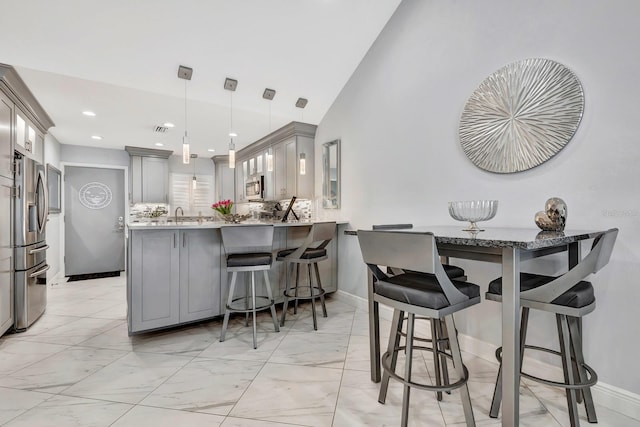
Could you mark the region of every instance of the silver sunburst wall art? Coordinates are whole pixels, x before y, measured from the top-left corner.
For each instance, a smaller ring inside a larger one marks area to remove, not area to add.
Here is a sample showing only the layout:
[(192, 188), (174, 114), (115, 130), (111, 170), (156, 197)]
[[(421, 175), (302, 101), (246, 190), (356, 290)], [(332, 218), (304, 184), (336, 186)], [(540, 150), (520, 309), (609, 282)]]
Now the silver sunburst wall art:
[(510, 173), (523, 171), (542, 164), (561, 150), (571, 140), (579, 125), (584, 111), (584, 94), (581, 84), (573, 72), (558, 62), (546, 59), (526, 59), (505, 66), (486, 78), (467, 101), (460, 120), (460, 142), (465, 153), (476, 166), (495, 173)]

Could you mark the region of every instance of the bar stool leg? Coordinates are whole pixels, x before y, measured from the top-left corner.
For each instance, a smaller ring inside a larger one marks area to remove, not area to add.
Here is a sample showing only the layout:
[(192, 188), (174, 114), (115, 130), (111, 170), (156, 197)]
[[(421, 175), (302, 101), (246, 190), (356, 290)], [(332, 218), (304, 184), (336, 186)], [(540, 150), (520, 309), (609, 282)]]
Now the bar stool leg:
[(256, 307), (256, 301), (255, 278), (255, 272), (251, 270), (251, 300), (252, 304), (251, 309), (252, 307), (253, 329), (253, 343), (254, 349), (257, 349), (257, 330)]
[(319, 289), (321, 293), (320, 298), (322, 306), (323, 312), (323, 317), (328, 317), (325, 302), (324, 296), (324, 292), (322, 286), (319, 272), (318, 263), (314, 263), (314, 268), (316, 277), (316, 281)]
[(298, 304), (298, 296), (299, 276), (300, 264), (296, 263), (296, 273), (295, 290), (294, 294), (295, 298), (294, 307), (294, 314), (297, 314)]
[[(387, 350), (391, 356), (390, 367), (393, 372), (395, 372), (397, 362), (398, 350), (396, 350), (400, 344), (402, 325), (405, 313), (398, 309), (394, 309), (392, 324), (390, 332)], [(385, 370), (383, 371), (381, 383), (378, 401), (383, 404), (385, 403), (390, 377), (389, 373)]]
[[(500, 363), (491, 406), (489, 414), (491, 418), (496, 418), (498, 417), (502, 396), (502, 389), (501, 385), (502, 383), (502, 363)], [(520, 327), (520, 366), (522, 367), (524, 355), (527, 330), (528, 325), (529, 307), (522, 307)]]
[(220, 338), (220, 342), (224, 342), (230, 314), (230, 310), (229, 307), (231, 306), (235, 289), (237, 274), (238, 273), (234, 271), (232, 274), (232, 278), (229, 290), (228, 298), (224, 318), (223, 325)]
[[(314, 294), (312, 278), (311, 271), (311, 264), (307, 264), (308, 280), (311, 299), (312, 311), (313, 322), (314, 330), (317, 330), (317, 319), (315, 303), (315, 298)], [(297, 304), (297, 299), (296, 302)]]
[[(438, 345), (442, 353), (440, 354), (441, 359), (440, 363), (443, 382), (446, 386), (450, 384), (449, 377), (447, 359), (446, 355), (444, 354), (446, 351), (448, 343), (446, 331), (443, 319), (436, 319), (436, 325), (438, 329), (438, 333), (439, 341), (442, 340)], [(450, 395), (451, 391), (445, 392)], [(432, 318), (432, 323), (434, 320)]]
[[(562, 361), (565, 380), (566, 384), (575, 384), (574, 380), (570, 350), (570, 337), (567, 316), (558, 314), (556, 314), (558, 333), (560, 344), (560, 349), (562, 356)], [(566, 389), (566, 393), (570, 422), (572, 427), (579, 426), (579, 422), (577, 406), (576, 391), (573, 389)]]
[[(583, 365), (584, 363), (584, 357), (582, 347), (582, 337), (579, 322), (580, 318), (568, 317), (569, 323), (570, 333), (572, 340), (572, 344), (575, 352), (575, 356), (578, 368), (578, 375), (580, 379), (580, 382), (587, 382), (587, 372)], [(591, 423), (597, 423), (597, 418), (590, 387), (582, 389), (583, 398), (588, 420)]]
[[(415, 313), (409, 313), (407, 326), (406, 345), (405, 375), (405, 381), (410, 381), (411, 377), (413, 349), (413, 342), (415, 319)], [(405, 383), (403, 393), (402, 413), (401, 422), (401, 427), (408, 427), (409, 406), (410, 398), (410, 386)]]
[[(244, 273), (243, 276), (245, 284), (245, 310), (249, 309), (249, 284), (247, 281), (246, 275)], [(248, 325), (249, 316), (249, 312), (247, 311), (245, 314), (245, 327), (249, 326)], [(253, 279), (253, 272), (251, 273), (252, 277), (252, 281)]]
[(292, 275), (293, 264), (285, 261), (286, 265), (285, 274), (285, 288), (284, 295), (283, 310), (281, 320), (281, 326), (284, 326), (286, 315), (288, 308), (288, 303), (289, 297), (287, 296), (289, 293), (291, 288), (290, 283), (290, 269)]
[[(447, 315), (445, 318), (453, 359), (453, 363), (457, 374), (460, 378), (464, 378), (464, 369), (454, 319), (453, 315)], [(475, 426), (475, 422), (467, 382), (460, 389), (460, 393), (465, 416), (466, 423), (468, 427)]]
[[(439, 336), (436, 323), (438, 322), (438, 319), (430, 319), (431, 329), (432, 350), (433, 354), (436, 382), (437, 387), (442, 385), (441, 376), (440, 356), (438, 353), (438, 346), (439, 348), (438, 340)], [(437, 390), (436, 395), (438, 401), (442, 401), (442, 392)]]
[(277, 318), (276, 309), (275, 310), (274, 300), (268, 275), (267, 271), (263, 270), (264, 277), (266, 288), (267, 295), (272, 305), (271, 305), (270, 309), (274, 326), (276, 332), (280, 332), (279, 325)]

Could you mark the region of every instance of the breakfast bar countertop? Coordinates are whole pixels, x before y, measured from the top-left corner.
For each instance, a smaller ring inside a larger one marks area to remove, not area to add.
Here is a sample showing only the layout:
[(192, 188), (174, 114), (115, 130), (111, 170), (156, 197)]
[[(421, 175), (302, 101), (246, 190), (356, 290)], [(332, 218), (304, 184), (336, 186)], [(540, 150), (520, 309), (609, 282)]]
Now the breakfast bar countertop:
[[(174, 229), (215, 229), (223, 226), (234, 225), (239, 226), (272, 224), (275, 227), (284, 227), (309, 226), (317, 222), (326, 222), (323, 220), (302, 220), (282, 222), (280, 221), (268, 221), (250, 220), (237, 224), (232, 224), (221, 221), (203, 221), (200, 223), (197, 221), (174, 221), (161, 223), (149, 221), (139, 222), (129, 222), (127, 225), (130, 230)], [(344, 220), (338, 220), (336, 224), (346, 224), (349, 222)]]

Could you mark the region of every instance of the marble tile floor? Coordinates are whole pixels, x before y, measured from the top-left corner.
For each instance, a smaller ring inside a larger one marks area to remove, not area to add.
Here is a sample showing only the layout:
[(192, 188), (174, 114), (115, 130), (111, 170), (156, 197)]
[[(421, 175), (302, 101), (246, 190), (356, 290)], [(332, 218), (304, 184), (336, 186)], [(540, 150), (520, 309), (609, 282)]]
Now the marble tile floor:
[[(0, 339), (0, 425), (5, 426), (206, 426), (239, 427), (312, 426), (398, 426), (403, 387), (392, 379), (386, 405), (377, 403), (378, 385), (369, 380), (367, 315), (335, 297), (327, 298), (329, 318), (318, 317), (319, 331), (313, 332), (309, 303), (300, 306), (297, 316), (290, 310), (285, 327), (275, 334), (268, 312), (259, 316), (259, 349), (253, 350), (251, 328), (246, 328), (241, 317), (232, 318), (225, 343), (218, 342), (222, 321), (215, 320), (164, 331), (128, 337), (126, 322), (125, 276), (58, 284), (49, 288), (49, 302), (46, 314), (24, 333), (6, 335)], [(563, 392), (546, 386), (524, 383), (521, 389), (521, 426), (569, 426)], [(410, 424), (416, 426), (463, 426), (462, 406), (457, 391), (445, 396), (443, 402), (437, 402), (434, 393), (415, 390), (411, 393)], [(497, 364), (465, 353), (463, 357), (470, 372), (469, 384), (477, 426), (498, 426), (501, 422), (488, 417)], [(598, 406), (599, 426), (640, 427), (640, 422)], [(430, 382), (433, 369), (431, 355), (418, 352), (413, 359), (414, 375)], [(382, 322), (383, 335), (388, 334), (389, 322)], [(587, 424), (581, 407), (582, 424)]]

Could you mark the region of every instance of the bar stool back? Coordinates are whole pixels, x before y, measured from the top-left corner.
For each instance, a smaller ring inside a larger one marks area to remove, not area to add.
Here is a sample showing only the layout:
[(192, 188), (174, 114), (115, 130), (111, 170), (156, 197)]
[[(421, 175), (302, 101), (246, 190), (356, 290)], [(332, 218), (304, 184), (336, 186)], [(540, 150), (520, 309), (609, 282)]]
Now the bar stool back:
[[(334, 237), (336, 232), (336, 222), (322, 222), (318, 223), (314, 223), (302, 245), (297, 248), (283, 250), (278, 252), (276, 260), (285, 262), (286, 273), (285, 274), (286, 285), (284, 293), (284, 300), (281, 324), (283, 327), (288, 307), (289, 299), (294, 299), (294, 315), (297, 311), (298, 300), (305, 299), (311, 299), (314, 330), (317, 330), (317, 324), (315, 304), (315, 299), (320, 297), (323, 313), (323, 317), (327, 317), (327, 313), (324, 298), (325, 291), (322, 287), (318, 264), (319, 262), (328, 258), (326, 247)], [(308, 294), (299, 294), (299, 268), (301, 264), (307, 264), (308, 282)], [(296, 268), (296, 281), (293, 295), (291, 295), (290, 276), (293, 272), (294, 265)], [(312, 264), (315, 271), (316, 282), (315, 286), (313, 285), (311, 269)], [(315, 243), (319, 244), (315, 246), (311, 246)]]
[[(408, 420), (410, 389), (412, 387), (438, 392), (447, 391), (460, 388), (466, 424), (472, 427), (475, 423), (467, 384), (468, 376), (468, 369), (463, 365), (453, 315), (456, 312), (480, 302), (479, 287), (471, 283), (456, 280), (452, 281), (447, 275), (440, 261), (433, 233), (416, 233), (408, 231), (358, 230), (358, 237), (364, 261), (374, 276), (374, 300), (394, 308), (392, 326), (387, 350), (382, 357), (382, 366), (384, 370), (379, 397), (380, 404), (385, 402), (390, 376), (404, 384), (403, 404), (401, 426), (407, 426)], [(432, 385), (414, 382), (411, 377), (413, 348), (434, 351), (436, 361), (442, 353), (452, 359), (459, 379), (453, 383)], [(413, 346), (415, 315), (425, 316), (435, 319), (444, 319), (449, 335), (451, 354), (447, 353), (437, 345), (440, 339), (437, 328), (431, 328), (434, 334), (432, 348)], [(406, 350), (405, 372), (403, 377), (395, 373), (398, 354), (401, 350)], [(382, 271), (379, 266), (392, 266), (406, 271), (400, 274), (389, 276)], [(400, 345), (402, 330), (402, 320), (406, 311), (408, 317), (405, 347)]]
[[(220, 341), (224, 342), (230, 313), (234, 312), (253, 313), (253, 347), (257, 349), (257, 327), (256, 312), (270, 308), (276, 332), (280, 332), (270, 283), (267, 271), (271, 268), (273, 260), (272, 250), (274, 229), (272, 225), (250, 225), (234, 226), (221, 226), (222, 240), (226, 255), (227, 271), (232, 273), (232, 277), (226, 307)], [(234, 298), (237, 276), (238, 272), (251, 272), (251, 287), (245, 286), (245, 295)], [(255, 271), (263, 271), (267, 296), (256, 296)]]
[[(582, 348), (582, 335), (581, 318), (595, 309), (596, 302), (592, 283), (582, 280), (595, 273), (608, 264), (619, 230), (614, 228), (607, 231), (596, 238), (588, 255), (580, 262), (563, 275), (557, 277), (526, 273), (521, 273), (520, 279), (522, 315), (520, 329), (520, 362), (522, 366), (525, 349), (531, 349), (561, 355), (565, 382), (552, 381), (534, 376), (521, 371), (521, 376), (545, 384), (565, 388), (571, 426), (580, 426), (577, 407), (578, 397), (584, 400), (588, 421), (594, 424), (597, 420), (590, 387), (597, 383), (597, 373), (585, 363)], [(560, 344), (560, 352), (537, 346), (525, 345), (529, 312), (531, 308), (555, 314)], [(497, 418), (501, 401), (501, 364), (500, 366), (490, 412), (490, 417)], [(485, 299), (502, 302), (502, 278), (498, 278), (490, 283)], [(496, 350), (496, 356), (501, 362), (501, 347)]]

